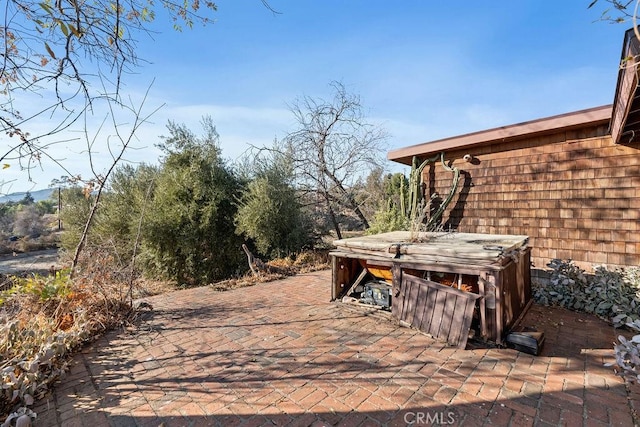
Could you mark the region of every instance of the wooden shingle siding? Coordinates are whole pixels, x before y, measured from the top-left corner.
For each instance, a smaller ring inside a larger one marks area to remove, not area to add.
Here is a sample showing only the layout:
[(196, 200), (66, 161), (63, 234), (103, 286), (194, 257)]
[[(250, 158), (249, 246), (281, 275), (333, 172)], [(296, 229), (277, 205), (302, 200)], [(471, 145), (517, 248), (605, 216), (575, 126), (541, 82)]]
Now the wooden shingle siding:
[(404, 273), (402, 279), (399, 294), (394, 301), (394, 314), (402, 324), (416, 328), (431, 335), (435, 338), (445, 341), (460, 348), (465, 348), (476, 302), (480, 295), (472, 293), (460, 291), (456, 289)]
[[(443, 216), (442, 226), (463, 232), (478, 233), (527, 235), (531, 238), (533, 268), (544, 268), (551, 258), (573, 259), (582, 268), (589, 269), (595, 264), (614, 266), (640, 265), (640, 145), (636, 143), (617, 145), (612, 142), (606, 126), (593, 126), (589, 128), (504, 143), (498, 143), (446, 152), (445, 159), (462, 170), (457, 193)], [(424, 169), (425, 194), (429, 197), (436, 192), (442, 197), (448, 193), (451, 182), (451, 173), (444, 170), (439, 163)], [(465, 154), (472, 154), (477, 160), (471, 164), (461, 159)]]

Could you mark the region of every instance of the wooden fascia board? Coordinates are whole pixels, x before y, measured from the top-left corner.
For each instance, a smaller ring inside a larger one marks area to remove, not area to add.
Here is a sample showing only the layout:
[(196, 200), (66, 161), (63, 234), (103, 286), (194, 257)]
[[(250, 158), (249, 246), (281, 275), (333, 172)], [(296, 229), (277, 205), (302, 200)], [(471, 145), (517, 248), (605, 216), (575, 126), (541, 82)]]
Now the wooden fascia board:
[(620, 65), (614, 99), (610, 130), (613, 142), (618, 145), (622, 136), (633, 101), (636, 95), (638, 82), (638, 62), (636, 57), (638, 54), (638, 42), (633, 28), (626, 31), (622, 48)]
[(612, 106), (608, 105), (589, 109), (516, 124), (487, 130), (439, 140), (393, 150), (388, 153), (387, 159), (405, 164), (410, 165), (414, 156), (425, 157), (435, 153), (501, 142), (507, 142), (515, 140), (595, 125), (608, 123), (611, 118)]

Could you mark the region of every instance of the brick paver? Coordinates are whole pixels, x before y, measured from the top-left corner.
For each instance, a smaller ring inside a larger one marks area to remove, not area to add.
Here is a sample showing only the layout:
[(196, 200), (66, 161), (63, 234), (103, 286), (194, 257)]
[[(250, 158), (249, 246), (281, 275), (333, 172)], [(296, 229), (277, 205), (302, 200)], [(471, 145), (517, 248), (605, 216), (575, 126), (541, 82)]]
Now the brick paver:
[(547, 339), (542, 355), (536, 357), (509, 349), (484, 348), (452, 349), (415, 330), (395, 326), (385, 313), (337, 303), (330, 303), (330, 272), (322, 271), (226, 292), (217, 292), (208, 287), (179, 291), (146, 299), (154, 308), (135, 329), (113, 332), (85, 348), (75, 358), (69, 372), (48, 398), (36, 403), (36, 426), (334, 426), (355, 426), (456, 424), (473, 425), (628, 425), (639, 422), (633, 408), (639, 408), (640, 390), (628, 386), (603, 364), (613, 360), (612, 344), (617, 334), (611, 326), (593, 317), (556, 308), (532, 306), (523, 323), (545, 331)]

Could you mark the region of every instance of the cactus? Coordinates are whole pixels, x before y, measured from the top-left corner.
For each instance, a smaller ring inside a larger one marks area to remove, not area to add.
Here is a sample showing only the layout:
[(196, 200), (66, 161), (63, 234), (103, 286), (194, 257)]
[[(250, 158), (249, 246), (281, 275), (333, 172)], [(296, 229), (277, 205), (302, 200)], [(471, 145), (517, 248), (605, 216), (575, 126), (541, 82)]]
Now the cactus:
[[(422, 230), (431, 231), (435, 230), (440, 219), (446, 208), (453, 198), (456, 192), (459, 180), (460, 172), (458, 168), (449, 166), (444, 162), (444, 152), (441, 153), (418, 164), (419, 160), (414, 156), (412, 163), (412, 167), (409, 186), (410, 194), (410, 208), (409, 217), (411, 225), (412, 237), (413, 239), (413, 232)], [(435, 163), (439, 159), (444, 169), (453, 173), (453, 177), (451, 187), (448, 195), (429, 218), (425, 225), (424, 222), (428, 208), (431, 204), (431, 200), (425, 203), (422, 189), (423, 179), (422, 179), (424, 168), (431, 163)]]

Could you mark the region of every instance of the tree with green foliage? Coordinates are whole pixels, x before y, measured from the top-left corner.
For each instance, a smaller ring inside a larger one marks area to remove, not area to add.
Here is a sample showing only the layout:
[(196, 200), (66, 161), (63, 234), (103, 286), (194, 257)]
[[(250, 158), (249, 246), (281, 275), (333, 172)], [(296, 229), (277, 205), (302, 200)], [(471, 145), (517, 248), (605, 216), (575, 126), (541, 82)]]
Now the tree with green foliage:
[(43, 217), (39, 212), (35, 204), (32, 203), (19, 206), (18, 210), (16, 211), (13, 226), (13, 234), (19, 236), (26, 236), (39, 237), (46, 229), (46, 224)]
[(287, 158), (272, 152), (266, 155), (254, 157), (253, 165), (254, 175), (240, 198), (239, 207), (235, 219), (237, 232), (252, 240), (260, 254), (269, 257), (278, 257), (299, 251), (310, 242), (310, 235), (309, 222), (303, 210), (296, 189), (292, 186), (293, 174), (290, 163)]
[(408, 186), (409, 182), (403, 173), (386, 174), (381, 180), (379, 184), (382, 189), (382, 198), (367, 234), (375, 234), (392, 231), (401, 230), (408, 230), (410, 227), (410, 220), (406, 210), (408, 203)]
[(74, 252), (84, 228), (85, 224), (90, 212), (93, 201), (93, 195), (85, 193), (81, 187), (75, 186), (66, 188), (61, 191), (61, 197), (62, 207), (60, 216), (64, 232), (61, 234), (61, 247), (67, 252), (71, 254)]
[(202, 123), (205, 133), (199, 138), (183, 125), (169, 124), (169, 135), (161, 145), (165, 155), (155, 186), (154, 197), (149, 208), (151, 212), (144, 226), (144, 246), (147, 253), (147, 265), (156, 272), (185, 284), (201, 284), (228, 277), (238, 272), (244, 262), (240, 238), (235, 233), (234, 219), (237, 209), (234, 201), (240, 196), (241, 186), (233, 171), (222, 158), (219, 146), (219, 137), (210, 118), (205, 118)]
[(96, 243), (113, 252), (115, 258), (121, 267), (133, 267), (144, 237), (142, 231), (145, 221), (145, 216), (150, 213), (149, 205), (153, 199), (156, 180), (159, 174), (159, 167), (143, 164), (136, 167), (126, 164), (117, 169), (114, 173), (107, 191), (103, 197), (101, 210), (92, 231)]
[(36, 202), (30, 192), (26, 191), (25, 195), (22, 200), (21, 200), (17, 203), (24, 205), (30, 205)]

